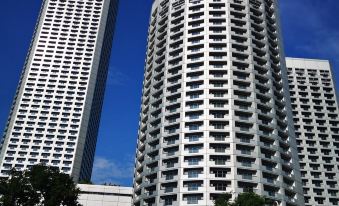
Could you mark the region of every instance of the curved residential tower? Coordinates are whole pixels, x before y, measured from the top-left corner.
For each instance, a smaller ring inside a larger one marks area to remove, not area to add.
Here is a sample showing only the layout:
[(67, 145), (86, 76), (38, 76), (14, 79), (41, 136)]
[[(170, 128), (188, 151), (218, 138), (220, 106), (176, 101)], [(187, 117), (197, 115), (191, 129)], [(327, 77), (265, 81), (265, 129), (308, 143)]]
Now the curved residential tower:
[(243, 192), (252, 191), (275, 201), (278, 206), (304, 205), (301, 187), (301, 182), (287, 79), (287, 75), (281, 41), (277, 1), (273, 0), (154, 0), (151, 12), (140, 121), (140, 125), (136, 158), (134, 188), (134, 206), (169, 205), (184, 206), (189, 205), (212, 206), (215, 199), (221, 194), (227, 192), (232, 193), (233, 197)]

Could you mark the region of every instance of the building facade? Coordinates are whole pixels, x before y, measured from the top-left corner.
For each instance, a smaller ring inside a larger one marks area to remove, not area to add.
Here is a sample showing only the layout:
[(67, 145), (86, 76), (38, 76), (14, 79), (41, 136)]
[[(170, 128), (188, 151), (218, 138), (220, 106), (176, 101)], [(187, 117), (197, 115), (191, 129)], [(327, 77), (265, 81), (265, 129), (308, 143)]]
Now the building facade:
[(33, 165), (41, 163), (58, 167), (63, 172), (71, 175), (75, 181), (82, 179), (90, 179), (92, 168), (98, 130), (107, 74), (114, 27), (117, 10), (117, 0), (43, 0), (41, 9), (32, 40), (8, 120), (1, 146), (0, 161), (0, 176), (6, 176), (11, 168), (26, 169)]
[(336, 92), (333, 73), (329, 62), (324, 60), (287, 58), (288, 75), (294, 120), (300, 163), (301, 174), (306, 206), (321, 205), (328, 206), (339, 205), (339, 118), (338, 97)]
[(287, 73), (281, 43), (278, 8), (276, 0), (154, 0), (152, 7), (149, 28), (148, 44), (144, 78), (139, 134), (136, 154), (133, 205), (138, 206), (169, 205), (184, 206), (189, 205), (212, 206), (215, 199), (221, 194), (227, 192), (234, 194), (233, 197), (242, 192), (253, 191), (275, 201), (279, 205), (288, 206), (304, 204), (296, 143), (288, 88)]
[(83, 206), (131, 206), (132, 202), (133, 190), (131, 187), (109, 186), (101, 185), (91, 185), (79, 184), (78, 186), (81, 191), (78, 199), (79, 203)]

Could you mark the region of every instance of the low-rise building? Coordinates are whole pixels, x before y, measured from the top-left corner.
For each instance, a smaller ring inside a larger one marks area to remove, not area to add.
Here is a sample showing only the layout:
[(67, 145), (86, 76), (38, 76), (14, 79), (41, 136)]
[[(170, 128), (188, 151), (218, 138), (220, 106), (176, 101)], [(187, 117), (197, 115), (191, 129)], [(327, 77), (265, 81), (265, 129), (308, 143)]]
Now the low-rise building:
[(99, 185), (94, 185), (80, 184), (77, 186), (81, 189), (81, 194), (79, 196), (79, 203), (83, 206), (131, 206), (132, 202), (132, 188), (128, 187), (113, 186)]

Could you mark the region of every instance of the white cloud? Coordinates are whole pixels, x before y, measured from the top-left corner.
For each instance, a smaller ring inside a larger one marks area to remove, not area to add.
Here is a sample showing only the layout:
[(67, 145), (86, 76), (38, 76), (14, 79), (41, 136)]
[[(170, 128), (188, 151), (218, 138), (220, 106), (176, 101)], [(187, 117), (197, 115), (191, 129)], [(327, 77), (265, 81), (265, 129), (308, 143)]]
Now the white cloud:
[(134, 166), (133, 158), (127, 157), (118, 161), (111, 159), (110, 159), (103, 157), (95, 157), (94, 165), (93, 170), (93, 174), (92, 181), (95, 183), (99, 184), (106, 183), (121, 184), (127, 181), (132, 179), (133, 176)]

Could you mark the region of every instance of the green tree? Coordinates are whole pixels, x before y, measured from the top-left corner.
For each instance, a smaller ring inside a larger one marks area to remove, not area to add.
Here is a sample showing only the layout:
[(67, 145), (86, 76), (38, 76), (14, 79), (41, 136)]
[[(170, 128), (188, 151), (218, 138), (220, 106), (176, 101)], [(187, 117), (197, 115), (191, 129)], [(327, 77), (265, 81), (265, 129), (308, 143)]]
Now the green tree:
[(0, 181), (0, 194), (1, 196), (0, 201), (0, 205), (3, 206), (30, 205), (34, 205), (35, 202), (39, 200), (38, 197), (33, 191), (27, 179), (23, 177), (23, 173), (12, 170), (11, 173), (11, 179), (9, 180), (2, 178)]
[(61, 205), (66, 206), (78, 206), (79, 204), (77, 200), (80, 191), (69, 175), (61, 173), (58, 168), (51, 167), (40, 165), (35, 165), (30, 170), (22, 171), (24, 172), (13, 170), (10, 173), (10, 178), (0, 180), (0, 206), (57, 206)]
[(265, 198), (262, 197), (252, 192), (245, 192), (247, 193), (242, 193), (238, 195), (238, 196), (235, 200), (233, 206), (265, 206), (266, 203)]
[(230, 201), (232, 198), (232, 194), (228, 193), (226, 193), (221, 195), (214, 201), (214, 205), (217, 206), (232, 206), (232, 203), (231, 205)]

